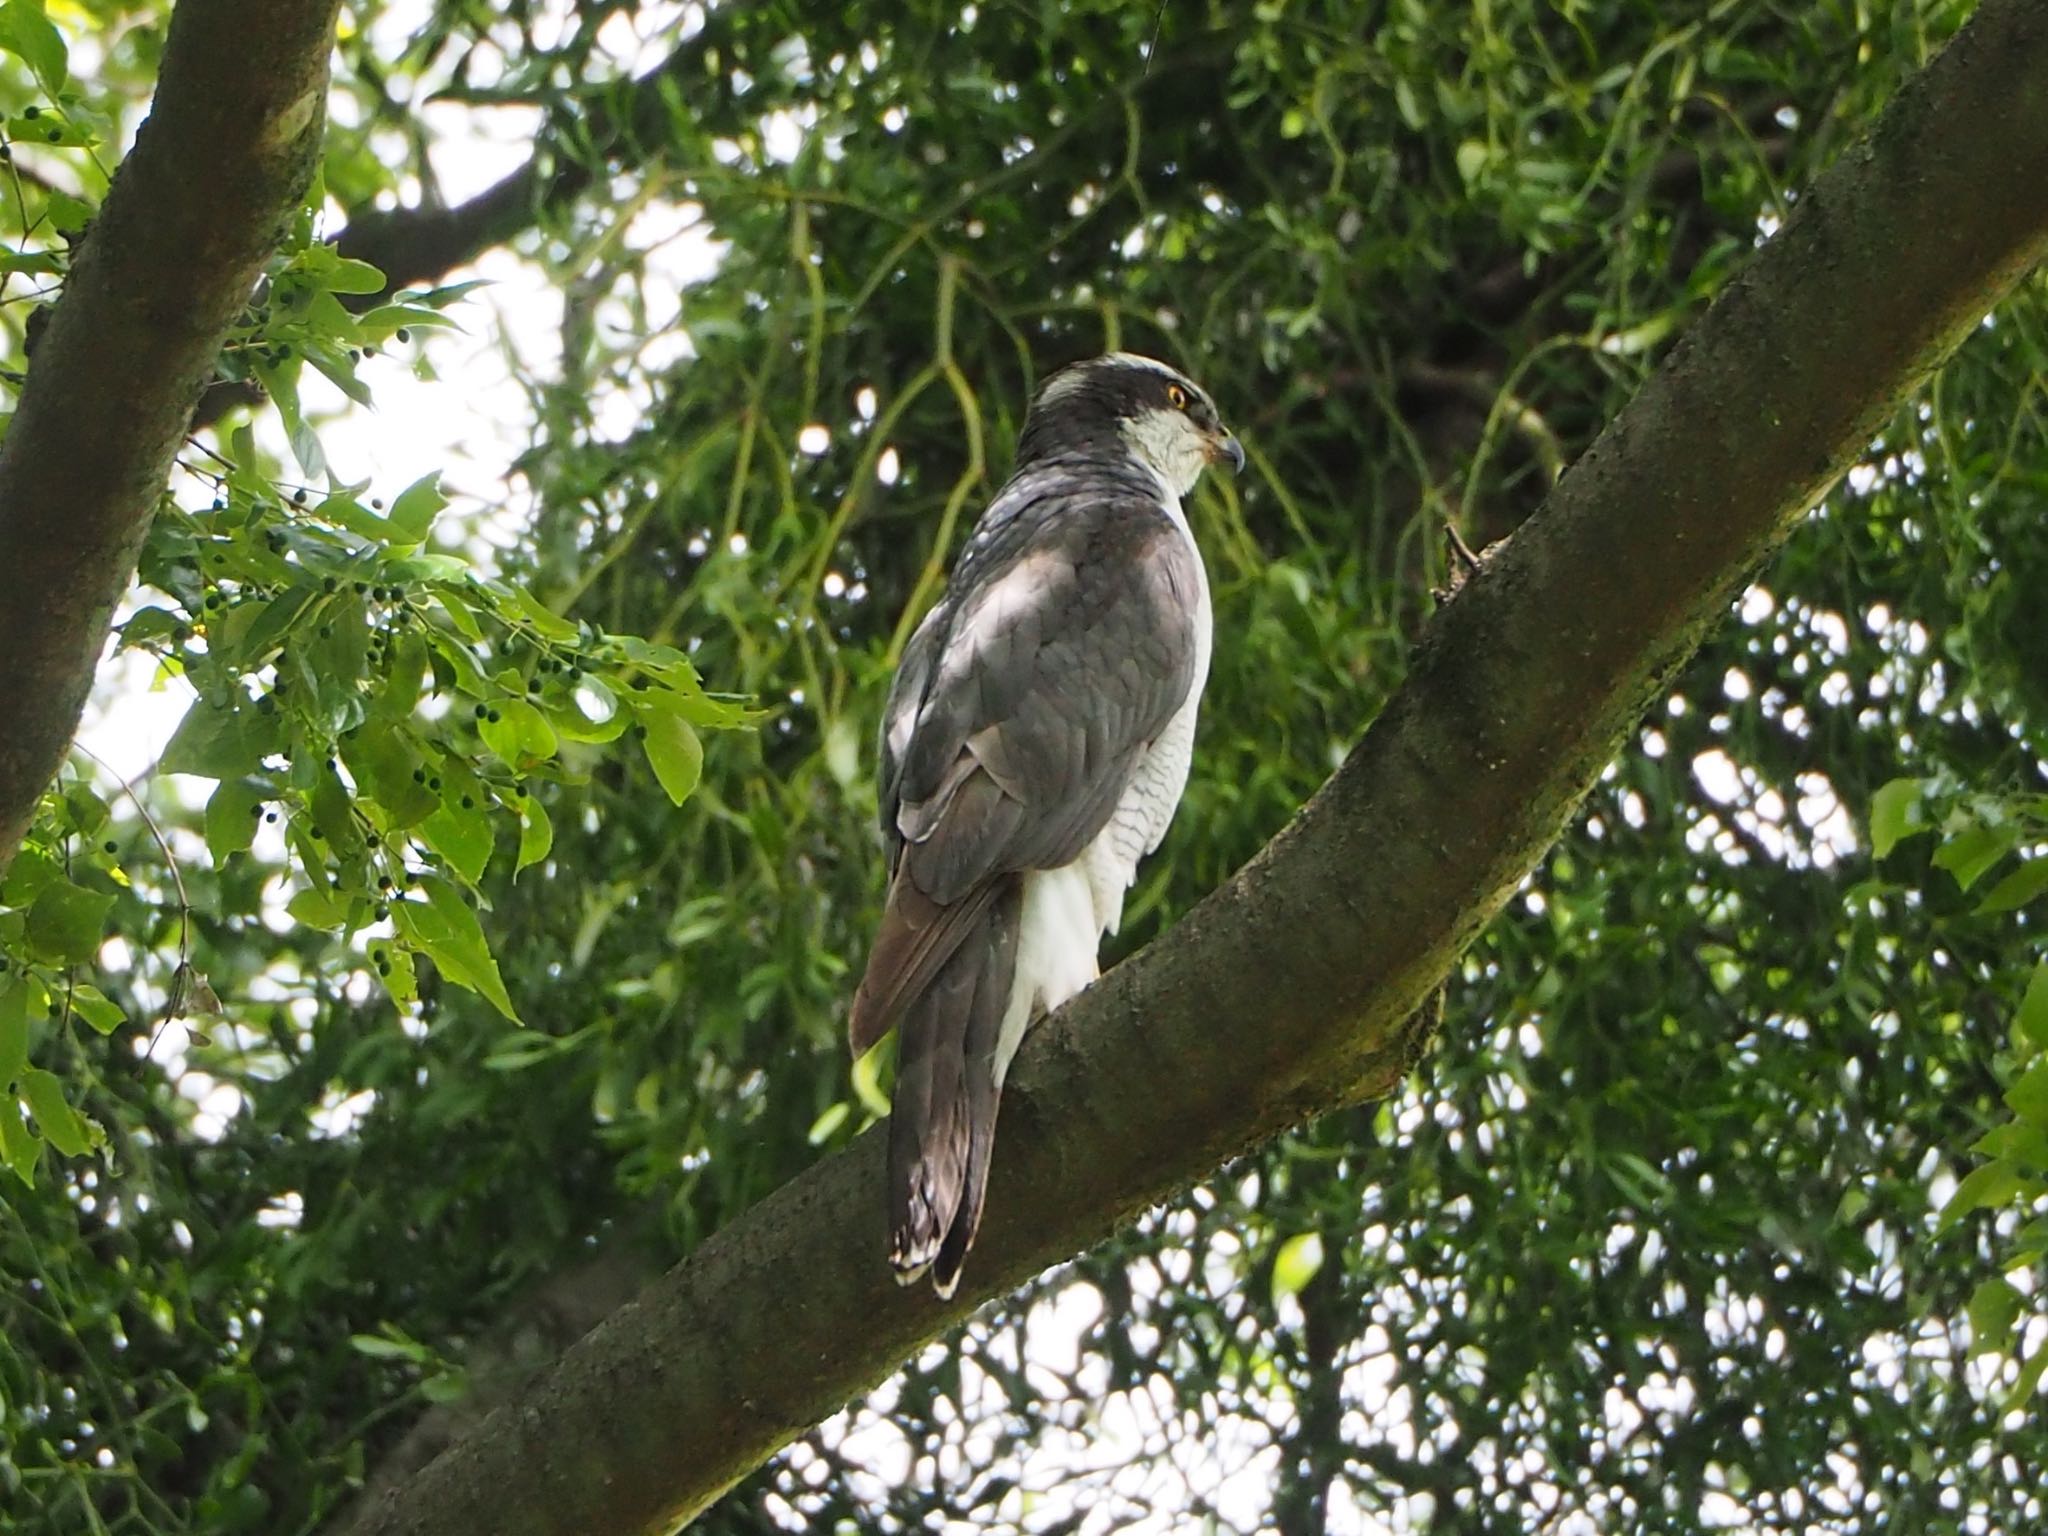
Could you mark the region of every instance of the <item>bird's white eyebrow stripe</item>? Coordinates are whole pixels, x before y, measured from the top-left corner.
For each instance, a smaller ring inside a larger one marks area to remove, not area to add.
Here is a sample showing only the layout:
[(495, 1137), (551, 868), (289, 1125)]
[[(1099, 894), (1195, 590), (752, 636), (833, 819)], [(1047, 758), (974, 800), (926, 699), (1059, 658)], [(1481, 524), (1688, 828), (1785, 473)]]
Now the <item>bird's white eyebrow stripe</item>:
[(1037, 403), (1041, 405), (1052, 403), (1070, 394), (1084, 383), (1087, 370), (1083, 367), (1071, 367), (1063, 370), (1042, 386), (1037, 397)]
[(1039, 404), (1052, 403), (1073, 392), (1096, 370), (1105, 366), (1118, 366), (1146, 370), (1183, 383), (1189, 383), (1180, 372), (1164, 362), (1139, 354), (1124, 352), (1114, 352), (1061, 370), (1040, 389), (1037, 399)]
[(1103, 360), (1122, 366), (1141, 368), (1178, 379), (1182, 377), (1177, 370), (1159, 360), (1140, 354), (1125, 352), (1108, 353)]

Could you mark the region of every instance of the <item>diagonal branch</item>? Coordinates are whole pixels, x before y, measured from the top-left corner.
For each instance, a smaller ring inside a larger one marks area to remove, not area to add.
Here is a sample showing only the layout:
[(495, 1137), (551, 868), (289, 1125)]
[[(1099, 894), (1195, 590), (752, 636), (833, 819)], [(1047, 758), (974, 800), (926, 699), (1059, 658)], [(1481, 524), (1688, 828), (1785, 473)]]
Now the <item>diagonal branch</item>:
[[(586, 146), (580, 158), (566, 156), (545, 137), (522, 164), (480, 193), (454, 206), (423, 205), (355, 213), (333, 243), (341, 255), (371, 263), (386, 275), (384, 294), (415, 285), (429, 285), (535, 226), (548, 212), (566, 207), (591, 186), (601, 167), (629, 153), (647, 153), (670, 138), (668, 118), (686, 83), (701, 84), (730, 98), (724, 76), (705, 67), (721, 34), (714, 11), (712, 20), (646, 73), (587, 102), (577, 102), (577, 138)], [(219, 379), (207, 388), (189, 419), (193, 429), (211, 426), (233, 409), (254, 404), (261, 398), (248, 382)], [(379, 302), (380, 294), (362, 294), (351, 300), (359, 308)]]
[(180, 0), (171, 23), (155, 102), (95, 221), (39, 345), (0, 453), (0, 753), (0, 870), (11, 860), (76, 728), (111, 621), (193, 409), (223, 341), (308, 182), (320, 146), (336, 0)]
[(621, 1533), (672, 1529), (789, 1439), (869, 1386), (984, 1299), (1099, 1239), (1118, 1222), (1284, 1127), (1397, 1083), (1410, 1061), (1402, 1024), (1547, 847), (1667, 676), (1721, 617), (1742, 580), (1849, 463), (1893, 408), (2048, 250), (2048, 8), (2038, 0), (1989, 0), (1949, 48), (1896, 98), (1873, 133), (1810, 188), (1784, 230), (1720, 299), (1528, 523), (1437, 618), (1402, 688), (1348, 762), (1279, 838), (1184, 922), (1042, 1027), (1019, 1056), (984, 1231), (961, 1295), (947, 1305), (891, 1284), (881, 1248), (882, 1137), (872, 1134), (803, 1175), (718, 1233), (422, 1474), (365, 1510), (359, 1533)]
[(646, 154), (672, 139), (670, 117), (678, 100), (714, 92), (729, 104), (731, 87), (721, 72), (709, 66), (725, 33), (715, 8), (706, 24), (645, 73), (577, 106), (576, 138), (588, 147), (574, 159), (543, 142), (522, 165), (481, 193), (451, 208), (420, 207), (363, 212), (353, 216), (336, 241), (341, 254), (370, 262), (386, 273), (389, 289), (433, 281), (526, 230), (547, 210), (563, 206), (589, 187), (601, 167), (624, 154)]

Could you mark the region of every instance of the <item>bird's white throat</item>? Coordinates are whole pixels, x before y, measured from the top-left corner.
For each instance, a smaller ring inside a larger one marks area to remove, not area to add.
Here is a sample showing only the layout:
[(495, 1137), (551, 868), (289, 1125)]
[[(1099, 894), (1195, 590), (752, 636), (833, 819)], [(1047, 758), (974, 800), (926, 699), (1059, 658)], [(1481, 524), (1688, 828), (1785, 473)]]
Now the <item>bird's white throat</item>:
[(1174, 502), (1185, 497), (1193, 488), (1207, 462), (1207, 448), (1201, 432), (1183, 411), (1156, 408), (1144, 410), (1122, 423), (1121, 435), (1137, 460), (1161, 479)]

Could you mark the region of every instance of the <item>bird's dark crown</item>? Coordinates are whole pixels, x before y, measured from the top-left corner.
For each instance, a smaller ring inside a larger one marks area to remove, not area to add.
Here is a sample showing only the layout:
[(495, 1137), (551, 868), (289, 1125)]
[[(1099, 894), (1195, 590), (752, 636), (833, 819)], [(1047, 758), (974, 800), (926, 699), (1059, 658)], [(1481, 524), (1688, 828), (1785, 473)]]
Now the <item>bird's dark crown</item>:
[(1123, 424), (1149, 411), (1182, 411), (1197, 427), (1220, 432), (1220, 421), (1212, 400), (1197, 384), (1169, 366), (1135, 354), (1111, 353), (1066, 366), (1048, 377), (1033, 400), (1018, 446), (1019, 464), (1058, 453), (1121, 444)]

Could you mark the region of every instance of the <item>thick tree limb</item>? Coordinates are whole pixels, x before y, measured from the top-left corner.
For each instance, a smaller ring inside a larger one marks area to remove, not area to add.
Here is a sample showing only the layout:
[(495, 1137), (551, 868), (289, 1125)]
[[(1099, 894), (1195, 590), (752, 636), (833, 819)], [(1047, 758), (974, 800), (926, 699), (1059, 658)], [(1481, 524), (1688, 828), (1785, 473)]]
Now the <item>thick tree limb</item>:
[(117, 602), (132, 576), (140, 544), (197, 400), (225, 336), (310, 177), (321, 139), (336, 0), (180, 0), (172, 19), (155, 103), (104, 202), (40, 342), (0, 454), (0, 674), (7, 682), (0, 710), (0, 870), (10, 861), (75, 732)]
[(1397, 1082), (1409, 1062), (1400, 1026), (1547, 847), (1667, 676), (1720, 618), (1743, 579), (1863, 447), (1894, 406), (2048, 249), (2048, 7), (2039, 0), (1991, 0), (1948, 50), (1899, 95), (1872, 135), (1808, 190), (1789, 224), (1727, 291), (1534, 517), (1437, 618), (1403, 687), (1345, 766), (1272, 845), (1180, 925), (1036, 1032), (1013, 1073), (985, 1230), (953, 1303), (892, 1285), (883, 1256), (881, 1137), (873, 1134), (795, 1180), (716, 1235), (417, 1478), (366, 1510), (359, 1533), (619, 1533), (664, 1530), (695, 1513), (774, 1449), (872, 1384), (982, 1300), (1095, 1241), (1118, 1222), (1280, 1129)]

